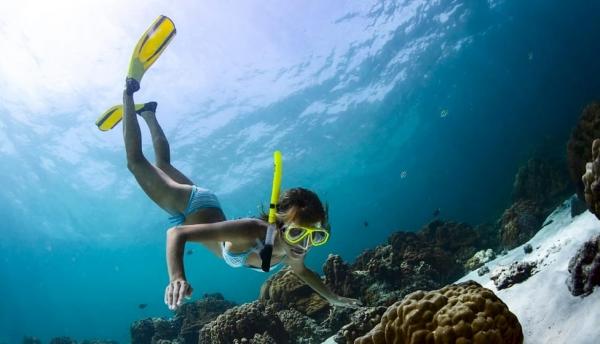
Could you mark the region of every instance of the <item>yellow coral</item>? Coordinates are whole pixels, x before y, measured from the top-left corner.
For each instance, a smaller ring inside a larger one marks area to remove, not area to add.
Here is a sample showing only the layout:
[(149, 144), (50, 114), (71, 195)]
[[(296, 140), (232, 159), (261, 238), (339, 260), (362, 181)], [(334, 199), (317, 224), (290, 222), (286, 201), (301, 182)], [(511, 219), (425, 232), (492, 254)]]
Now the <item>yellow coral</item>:
[(447, 286), (439, 290), (429, 292), (417, 291), (405, 297), (405, 299), (390, 306), (383, 316), (380, 323), (364, 336), (355, 340), (355, 344), (412, 343), (523, 343), (522, 329), (515, 315), (509, 311), (507, 306), (488, 289), (482, 287), (474, 281), (464, 283)]

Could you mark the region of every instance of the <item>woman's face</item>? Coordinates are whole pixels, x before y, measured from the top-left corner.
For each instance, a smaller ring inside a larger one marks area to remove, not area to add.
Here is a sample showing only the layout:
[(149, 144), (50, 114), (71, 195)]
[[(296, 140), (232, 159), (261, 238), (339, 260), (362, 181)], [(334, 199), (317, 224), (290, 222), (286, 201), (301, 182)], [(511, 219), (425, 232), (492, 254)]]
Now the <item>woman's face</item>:
[[(282, 240), (284, 244), (283, 246), (287, 256), (293, 259), (302, 259), (310, 249), (312, 246), (309, 236), (304, 237), (303, 239), (296, 243), (292, 243), (288, 242), (285, 238), (285, 233), (288, 229), (293, 227), (295, 223), (285, 223), (283, 227), (283, 236)], [(319, 227), (321, 222), (316, 222), (318, 223), (307, 224), (303, 226), (310, 227)]]

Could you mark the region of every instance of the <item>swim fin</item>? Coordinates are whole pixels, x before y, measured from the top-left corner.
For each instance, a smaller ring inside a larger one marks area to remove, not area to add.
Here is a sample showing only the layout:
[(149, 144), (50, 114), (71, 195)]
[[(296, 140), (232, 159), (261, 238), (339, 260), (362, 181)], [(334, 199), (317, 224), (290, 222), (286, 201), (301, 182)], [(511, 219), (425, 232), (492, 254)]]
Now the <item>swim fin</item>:
[(134, 79), (139, 84), (144, 74), (157, 59), (167, 46), (176, 33), (176, 29), (172, 20), (166, 16), (160, 15), (141, 37), (136, 46), (133, 52), (129, 66), (127, 77), (129, 79)]
[[(123, 105), (117, 105), (110, 108), (106, 111), (96, 120), (96, 124), (101, 131), (106, 131), (110, 130), (116, 126), (122, 119), (124, 111), (123, 110)], [(151, 102), (143, 104), (135, 104), (135, 110), (137, 114), (141, 114), (141, 112), (148, 111), (156, 111), (157, 103), (155, 102)]]

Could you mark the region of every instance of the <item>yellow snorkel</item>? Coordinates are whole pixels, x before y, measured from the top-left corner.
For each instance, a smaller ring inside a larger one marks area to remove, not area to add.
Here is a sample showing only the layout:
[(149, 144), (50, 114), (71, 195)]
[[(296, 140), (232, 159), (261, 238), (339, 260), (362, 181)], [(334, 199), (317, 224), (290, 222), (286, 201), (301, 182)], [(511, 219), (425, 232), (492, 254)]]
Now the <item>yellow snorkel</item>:
[(266, 272), (270, 271), (272, 253), (275, 235), (276, 233), (277, 205), (279, 198), (282, 174), (282, 157), (281, 152), (277, 150), (273, 153), (274, 163), (274, 174), (269, 208), (268, 225), (264, 247), (260, 250), (260, 256), (262, 260), (262, 270)]

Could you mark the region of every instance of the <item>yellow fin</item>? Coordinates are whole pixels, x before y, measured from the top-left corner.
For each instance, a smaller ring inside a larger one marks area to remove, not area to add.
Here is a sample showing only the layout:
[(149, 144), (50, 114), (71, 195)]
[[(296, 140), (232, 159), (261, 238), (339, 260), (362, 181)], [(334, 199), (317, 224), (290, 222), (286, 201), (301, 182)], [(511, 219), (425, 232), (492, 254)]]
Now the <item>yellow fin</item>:
[[(107, 110), (96, 120), (96, 124), (101, 131), (106, 131), (110, 130), (116, 126), (122, 119), (123, 115), (123, 105), (115, 105)], [(136, 112), (140, 111), (144, 106), (146, 104), (135, 104), (135, 108)]]
[(141, 37), (136, 46), (133, 52), (129, 66), (127, 77), (132, 78), (140, 82), (144, 74), (157, 59), (167, 46), (176, 33), (176, 29), (172, 20), (166, 16), (160, 15)]

